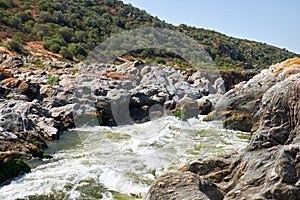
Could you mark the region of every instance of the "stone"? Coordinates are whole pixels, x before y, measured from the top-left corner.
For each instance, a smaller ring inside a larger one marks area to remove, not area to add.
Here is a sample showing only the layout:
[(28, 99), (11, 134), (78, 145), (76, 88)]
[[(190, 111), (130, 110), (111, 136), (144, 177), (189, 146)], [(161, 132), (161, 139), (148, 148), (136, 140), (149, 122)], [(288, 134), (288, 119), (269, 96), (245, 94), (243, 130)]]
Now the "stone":
[[(298, 72), (297, 69), (300, 68), (299, 61), (299, 57), (294, 59), (289, 59), (286, 61), (273, 65), (268, 69), (263, 70), (248, 81), (241, 82), (232, 89), (225, 94), (216, 104), (215, 109), (218, 112), (228, 111), (238, 113), (246, 113), (253, 116), (251, 117), (247, 117), (247, 120), (251, 120), (247, 124), (255, 125), (259, 121), (257, 113), (261, 105), (263, 96), (267, 91), (278, 83), (282, 82), (287, 78)], [(244, 129), (244, 124), (238, 125), (238, 120), (236, 121), (230, 119), (226, 121), (225, 127), (241, 127)], [(234, 125), (230, 125), (230, 122), (236, 123)], [(251, 130), (253, 128), (247, 128), (247, 130)], [(232, 114), (227, 117), (231, 118)], [(240, 122), (244, 123), (241, 119)]]
[(202, 180), (196, 175), (192, 173), (188, 172), (174, 172), (162, 175), (151, 187), (146, 198), (148, 200), (157, 200), (170, 199), (187, 200), (191, 199), (204, 200), (212, 199), (217, 200), (222, 200), (224, 196), (222, 191), (218, 190), (216, 186), (208, 181)]
[(197, 101), (199, 112), (199, 114), (204, 115), (205, 115), (209, 114), (212, 110), (212, 103), (208, 100), (210, 99), (200, 98), (202, 99), (198, 99)]
[(17, 155), (12, 152), (0, 152), (0, 184), (4, 183), (4, 182), (21, 175), (25, 173), (27, 173), (31, 171), (31, 168), (19, 158), (17, 158)]
[[(205, 180), (215, 186), (214, 191), (220, 191), (222, 198), (230, 200), (267, 199), (283, 200), (288, 199), (296, 200), (300, 198), (300, 126), (299, 122), (300, 118), (300, 74), (297, 70), (300, 63), (300, 59), (292, 59), (273, 66), (268, 70), (263, 71), (259, 76), (263, 76), (268, 85), (264, 90), (267, 90), (262, 95), (259, 109), (256, 115), (259, 120), (258, 128), (253, 134), (249, 145), (244, 149), (228, 155), (216, 157), (208, 157), (189, 162), (175, 172), (175, 175), (188, 172), (196, 175), (199, 180)], [(193, 194), (197, 194), (202, 187), (200, 183), (198, 188), (190, 187), (192, 189), (186, 191), (167, 183), (172, 183), (178, 178), (173, 176), (174, 172), (170, 172), (159, 178), (151, 187), (148, 193), (148, 197), (161, 197), (172, 198), (174, 194), (181, 193), (180, 198), (187, 198)], [(231, 92), (238, 94), (249, 94), (247, 90), (255, 90), (251, 87), (245, 87), (239, 84), (236, 88), (242, 87), (245, 89), (232, 91), (225, 95), (232, 95)], [(227, 118), (233, 115), (237, 110), (232, 109), (225, 115)], [(189, 185), (187, 180), (181, 179), (180, 185)], [(234, 108), (236, 102), (232, 101), (230, 105)], [(242, 99), (254, 100), (249, 96)], [(286, 74), (287, 70), (294, 74)], [(247, 84), (254, 83), (251, 79)], [(166, 191), (173, 191), (168, 195)], [(216, 199), (214, 196), (207, 199)], [(275, 82), (270, 83), (271, 79)], [(243, 110), (244, 112), (249, 108)], [(219, 116), (221, 112), (217, 114)]]
[(8, 78), (13, 78), (13, 75), (11, 71), (7, 69), (0, 68), (0, 81), (1, 81)]

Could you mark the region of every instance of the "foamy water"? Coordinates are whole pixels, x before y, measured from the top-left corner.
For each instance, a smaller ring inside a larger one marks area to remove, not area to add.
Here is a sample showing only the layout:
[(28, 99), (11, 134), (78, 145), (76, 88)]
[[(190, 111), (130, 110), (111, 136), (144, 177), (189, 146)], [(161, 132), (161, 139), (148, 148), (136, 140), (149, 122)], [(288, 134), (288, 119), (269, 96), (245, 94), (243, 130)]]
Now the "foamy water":
[(249, 134), (241, 132), (226, 130), (222, 128), (221, 122), (203, 122), (198, 119), (191, 119), (186, 123), (174, 117), (167, 117), (146, 123), (112, 128), (106, 127), (98, 127), (77, 129), (63, 135), (60, 140), (50, 145), (49, 151), (53, 152), (53, 159), (47, 160), (31, 170), (32, 172), (14, 181), (10, 184), (0, 188), (0, 199), (6, 200), (19, 199), (120, 199), (140, 199), (145, 195), (151, 184), (158, 176), (165, 172), (176, 169), (188, 160), (209, 155), (216, 155), (228, 153), (235, 149), (240, 149), (245, 147), (249, 141)]

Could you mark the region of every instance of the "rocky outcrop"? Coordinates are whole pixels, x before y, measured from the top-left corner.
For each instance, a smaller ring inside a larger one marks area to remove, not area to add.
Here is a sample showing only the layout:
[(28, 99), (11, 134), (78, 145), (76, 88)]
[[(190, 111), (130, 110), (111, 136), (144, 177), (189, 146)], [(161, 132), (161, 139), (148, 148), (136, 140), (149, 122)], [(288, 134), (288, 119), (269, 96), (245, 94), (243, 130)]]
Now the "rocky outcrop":
[[(300, 133), (299, 129), (300, 113), (300, 72), (299, 67), (300, 63), (298, 59), (293, 59), (272, 67), (279, 77), (273, 77), (274, 74), (270, 74), (274, 79), (274, 83), (263, 95), (259, 110), (256, 115), (260, 120), (258, 129), (254, 132), (249, 146), (245, 149), (227, 156), (211, 158), (205, 158), (190, 162), (179, 169), (179, 173), (193, 173), (197, 176), (198, 180), (204, 180), (216, 186), (217, 190), (224, 194), (224, 199), (236, 199), (240, 200), (257, 199), (295, 200), (300, 199)], [(156, 195), (162, 193), (170, 188), (172, 190), (172, 186), (161, 188), (159, 185), (159, 178), (149, 191), (148, 196), (150, 199)], [(175, 178), (166, 174), (162, 177), (169, 177), (166, 182), (173, 182)], [(164, 198), (169, 199), (178, 190), (174, 190), (171, 194), (165, 194)], [(193, 193), (187, 188), (186, 190), (180, 190), (181, 194), (185, 193), (189, 195)], [(206, 199), (219, 199), (206, 195)], [(195, 187), (194, 193), (198, 193), (200, 189)], [(182, 185), (187, 184), (185, 181)], [(281, 81), (278, 79), (281, 76)]]
[[(66, 97), (58, 94), (63, 93), (68, 93), (68, 86), (61, 90), (62, 86), (58, 87), (49, 84), (48, 80), (49, 73), (52, 76), (62, 76), (65, 74), (71, 74), (69, 70), (65, 66), (57, 69), (52, 66), (51, 63), (33, 58), (13, 57), (8, 57), (0, 66), (0, 158), (0, 184), (23, 173), (29, 172), (31, 168), (20, 159), (25, 158), (47, 158), (50, 156), (42, 151), (47, 147), (47, 140), (59, 139), (59, 133), (64, 130), (74, 127), (74, 123), (72, 119), (72, 100), (68, 102)], [(44, 89), (48, 87), (48, 92)], [(36, 63), (40, 64), (37, 68)], [(54, 103), (50, 105), (49, 101)], [(67, 102), (64, 104), (61, 102)]]
[(220, 75), (224, 81), (224, 84), (226, 92), (232, 89), (238, 84), (245, 81), (247, 82), (248, 81), (260, 72), (258, 71), (247, 70), (241, 71), (228, 70), (224, 71), (220, 71)]
[(46, 61), (30, 57), (20, 57), (12, 56), (0, 63), (0, 152), (14, 152), (14, 159), (26, 157), (35, 157), (42, 158), (49, 156), (43, 153), (43, 149), (47, 147), (47, 141), (58, 139), (61, 132), (67, 129), (85, 125), (105, 125), (112, 126), (152, 120), (165, 115), (177, 112), (184, 112), (184, 118), (197, 117), (199, 113), (204, 114), (209, 112), (215, 104), (216, 95), (201, 99), (212, 92), (222, 93), (222, 83), (220, 79), (214, 84), (204, 76), (204, 72), (192, 74), (190, 79), (181, 72), (170, 67), (154, 66), (143, 65), (139, 62), (127, 63), (120, 65), (88, 64), (81, 63), (74, 65), (70, 63)]
[(0, 155), (0, 185), (5, 182), (5, 181), (18, 176), (22, 174), (30, 172), (30, 167), (26, 164), (20, 159), (12, 152), (1, 152)]
[[(205, 97), (210, 94), (220, 94), (224, 91), (222, 87), (223, 82), (216, 76), (214, 84), (206, 77), (204, 72), (196, 72), (188, 78), (181, 72), (170, 67), (164, 67), (136, 64), (138, 63), (126, 63), (120, 66), (88, 65), (81, 64), (78, 66), (82, 72), (86, 72), (77, 77), (75, 96), (75, 100), (80, 106), (76, 110), (80, 113), (79, 117), (82, 117), (82, 113), (88, 113), (85, 119), (91, 118), (90, 114), (97, 117), (100, 124), (108, 126), (126, 124), (136, 122), (144, 122), (152, 119), (150, 117), (157, 117), (178, 112), (184, 113), (185, 118), (196, 117), (200, 114), (205, 114), (211, 111), (214, 104), (211, 100), (216, 97)], [(83, 121), (82, 118), (76, 120), (77, 121)], [(96, 121), (91, 119), (89, 120), (93, 123)], [(94, 104), (88, 102), (95, 102)]]
[(223, 200), (224, 194), (213, 184), (200, 178), (200, 177), (193, 173), (186, 171), (188, 172), (173, 172), (168, 174), (162, 175), (150, 189), (146, 198), (148, 200), (153, 200), (176, 199), (181, 200), (200, 199), (208, 199)]
[(227, 92), (216, 104), (215, 108), (217, 113), (225, 118), (224, 122), (224, 128), (230, 128), (238, 130), (247, 131), (255, 131), (259, 118), (255, 115), (258, 111), (261, 105), (263, 95), (273, 86), (281, 82), (290, 76), (294, 74), (299, 72), (299, 65), (300, 59), (294, 58), (272, 66), (268, 69), (263, 70), (247, 82), (242, 82), (235, 86), (235, 88)]

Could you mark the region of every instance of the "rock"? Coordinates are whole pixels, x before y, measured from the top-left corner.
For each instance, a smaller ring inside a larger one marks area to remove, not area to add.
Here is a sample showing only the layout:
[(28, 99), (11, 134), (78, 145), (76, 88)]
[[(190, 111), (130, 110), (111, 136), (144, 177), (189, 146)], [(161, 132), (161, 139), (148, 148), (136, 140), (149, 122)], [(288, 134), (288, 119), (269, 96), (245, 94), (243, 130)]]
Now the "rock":
[[(200, 180), (205, 180), (215, 185), (217, 190), (224, 194), (224, 199), (228, 199), (232, 200), (236, 199), (240, 200), (257, 199), (270, 199), (281, 200), (290, 199), (295, 200), (300, 199), (300, 126), (300, 108), (299, 104), (300, 100), (300, 73), (288, 76), (284, 78), (280, 77), (281, 81), (278, 80), (273, 86), (269, 88), (263, 96), (261, 106), (257, 115), (260, 120), (258, 129), (253, 133), (251, 141), (248, 147), (243, 150), (227, 156), (204, 158), (195, 161), (191, 161), (183, 166), (178, 171), (182, 173), (191, 172), (198, 176)], [(156, 194), (167, 195), (162, 191), (168, 191), (168, 189), (173, 189), (172, 194), (183, 190), (175, 188), (171, 185), (168, 185), (162, 189), (158, 188), (157, 181), (149, 191), (148, 195)], [(159, 181), (170, 182), (174, 180), (171, 173), (169, 173), (158, 179)], [(188, 190), (182, 196), (186, 197), (189, 195), (198, 193), (199, 189), (194, 187), (193, 191)], [(288, 68), (279, 68), (282, 64), (278, 64), (274, 69), (282, 72)], [(296, 60), (283, 62), (290, 64), (299, 62)], [(181, 185), (188, 184), (186, 180), (182, 180)], [(273, 73), (268, 74), (273, 77)]]
[(12, 152), (0, 152), (0, 184), (4, 183), (4, 182), (21, 175), (25, 173), (27, 173), (31, 171), (30, 167), (26, 164), (19, 158), (17, 158), (17, 155)]
[(65, 130), (69, 128), (74, 128), (75, 126), (74, 122), (73, 115), (74, 104), (67, 104), (67, 105), (59, 107), (52, 108), (49, 112), (50, 112), (52, 118), (53, 117), (56, 121), (60, 122), (60, 126), (59, 130)]
[[(78, 103), (91, 102), (89, 106), (83, 106), (77, 113), (84, 113), (86, 109), (91, 110), (91, 107), (95, 107), (92, 116), (97, 116), (98, 120), (101, 125), (116, 125), (120, 124), (145, 122), (151, 119), (150, 112), (151, 108), (157, 105), (164, 109), (164, 113), (173, 113), (179, 110), (186, 110), (186, 118), (198, 116), (199, 112), (197, 105), (197, 100), (204, 96), (203, 88), (198, 88), (190, 84), (185, 76), (181, 72), (169, 67), (136, 65), (133, 63), (125, 63), (118, 66), (113, 65), (102, 69), (102, 73), (93, 71), (93, 75), (89, 74), (81, 74), (75, 79), (78, 83), (75, 87), (76, 96)], [(122, 75), (122, 79), (116, 81), (110, 74), (118, 74)], [(45, 107), (50, 107), (54, 104), (49, 104)], [(183, 99), (190, 99), (188, 103)], [(100, 74), (103, 76), (100, 77), (94, 74)], [(49, 99), (53, 100), (53, 98), (48, 97), (44, 99)], [(84, 99), (90, 99), (87, 101)]]
[[(242, 82), (235, 86), (235, 88), (227, 92), (216, 104), (215, 108), (217, 112), (229, 111), (232, 113), (240, 113), (244, 115), (243, 113), (248, 113), (250, 117), (247, 117), (248, 122), (246, 123), (247, 126), (251, 124), (255, 125), (259, 120), (256, 114), (260, 108), (263, 96), (271, 87), (284, 80), (293, 74), (297, 73), (300, 67), (299, 62), (299, 57), (294, 59), (290, 59), (281, 63), (272, 66), (268, 69), (263, 70), (247, 82)], [(239, 124), (238, 125), (238, 121), (244, 123), (243, 120), (239, 120), (239, 118), (231, 120), (234, 115), (229, 115), (225, 118), (231, 118), (231, 119), (227, 120), (225, 126), (228, 127), (243, 128), (239, 130), (251, 130), (251, 128), (243, 126), (246, 124)], [(236, 124), (230, 125), (231, 122)]]
[(242, 71), (226, 70), (228, 71), (220, 71), (220, 75), (224, 81), (225, 90), (228, 91), (232, 89), (238, 84), (245, 81), (246, 82), (250, 80), (252, 78), (260, 72), (256, 71), (250, 71), (246, 70)]
[(13, 78), (13, 75), (11, 71), (7, 69), (0, 68), (0, 81), (1, 81), (8, 78)]
[[(15, 78), (8, 78), (1, 81), (0, 85), (8, 91), (15, 93), (16, 93), (17, 97), (19, 95), (25, 95), (30, 100), (32, 100), (36, 98), (39, 98), (39, 92), (40, 88), (39, 84), (33, 84), (29, 81), (20, 81), (19, 79)], [(13, 96), (9, 96), (12, 98), (13, 98)]]
[(197, 101), (199, 112), (199, 114), (204, 115), (205, 115), (209, 114), (212, 110), (212, 103), (208, 100), (210, 99), (204, 98), (202, 98), (198, 100)]
[(23, 66), (24, 62), (23, 58), (20, 56), (13, 56), (9, 57), (1, 64), (7, 66), (10, 68), (18, 68), (22, 66)]
[(221, 114), (226, 117), (223, 123), (224, 127), (225, 128), (234, 130), (238, 130), (246, 132), (251, 132), (253, 126), (256, 121), (256, 119), (254, 119), (253, 115), (247, 112), (239, 111), (226, 111)]
[[(261, 119), (259, 128), (253, 135), (250, 145), (253, 149), (264, 147), (271, 147), (279, 144), (284, 145), (289, 140), (293, 140), (291, 133), (293, 131), (293, 127), (298, 124), (297, 118), (297, 113), (299, 102), (296, 101), (299, 97), (298, 86), (297, 80), (300, 80), (300, 73), (291, 76), (283, 81), (277, 84), (268, 90), (262, 99), (262, 106), (260, 110), (256, 115)], [(297, 134), (297, 132), (293, 132), (293, 134)]]
[(54, 119), (50, 118), (43, 117), (39, 118), (38, 122), (35, 122), (35, 128), (43, 137), (44, 138), (48, 140), (58, 139), (59, 137), (59, 133), (57, 128), (55, 128), (55, 124)]
[(207, 181), (200, 179), (196, 174), (188, 172), (173, 172), (168, 174), (162, 175), (151, 187), (146, 198), (148, 200), (154, 200), (173, 199), (184, 200), (195, 199), (208, 200), (206, 199), (223, 200), (223, 193), (213, 184)]
[(2, 81), (1, 82), (0, 84), (5, 87), (10, 88), (10, 89), (17, 88), (21, 82), (19, 79), (15, 78), (8, 78)]
[(188, 97), (188, 95), (185, 95), (184, 97), (179, 100), (176, 106), (176, 110), (177, 110), (183, 113), (183, 118), (181, 119), (186, 120), (195, 117), (197, 118), (199, 114), (199, 112), (198, 105), (195, 99)]

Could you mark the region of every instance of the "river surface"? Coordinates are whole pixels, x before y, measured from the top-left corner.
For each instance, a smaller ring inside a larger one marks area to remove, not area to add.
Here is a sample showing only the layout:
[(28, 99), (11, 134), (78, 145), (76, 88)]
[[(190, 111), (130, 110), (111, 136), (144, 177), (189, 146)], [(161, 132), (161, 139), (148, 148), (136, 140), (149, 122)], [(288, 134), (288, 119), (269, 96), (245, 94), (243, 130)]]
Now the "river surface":
[(102, 199), (106, 200), (113, 199), (142, 199), (155, 179), (163, 173), (177, 168), (189, 160), (205, 156), (211, 156), (229, 153), (236, 149), (245, 148), (249, 141), (250, 135), (246, 133), (222, 129), (222, 122), (204, 122), (198, 119), (191, 119), (186, 122), (174, 117), (167, 117), (141, 124), (137, 124), (112, 128), (108, 127), (99, 127), (75, 129), (61, 135), (61, 139), (49, 144), (48, 152), (52, 154), (53, 158), (41, 161), (31, 161), (32, 172), (15, 180), (10, 184), (0, 188), (0, 200), (26, 199), (33, 200), (54, 200), (85, 199), (94, 200)]

